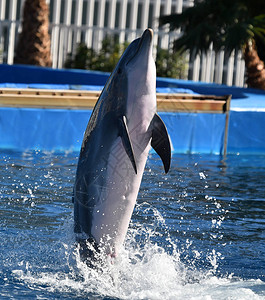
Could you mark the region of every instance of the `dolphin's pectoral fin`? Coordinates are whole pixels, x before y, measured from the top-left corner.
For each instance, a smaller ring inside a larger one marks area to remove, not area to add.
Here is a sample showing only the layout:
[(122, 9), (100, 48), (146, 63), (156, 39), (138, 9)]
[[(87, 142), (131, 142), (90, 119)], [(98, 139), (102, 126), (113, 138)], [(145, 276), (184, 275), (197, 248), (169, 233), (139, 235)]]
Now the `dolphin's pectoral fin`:
[(126, 117), (125, 116), (121, 116), (123, 117), (119, 118), (119, 134), (122, 140), (123, 145), (128, 156), (131, 162), (135, 172), (137, 175), (137, 169), (134, 154), (133, 149), (130, 138), (126, 121)]
[(155, 150), (162, 160), (164, 166), (165, 172), (166, 174), (169, 170), (171, 161), (171, 148), (168, 133), (165, 125), (161, 118), (160, 118), (158, 114), (155, 114), (153, 119), (152, 122), (152, 136), (151, 145), (153, 148)]

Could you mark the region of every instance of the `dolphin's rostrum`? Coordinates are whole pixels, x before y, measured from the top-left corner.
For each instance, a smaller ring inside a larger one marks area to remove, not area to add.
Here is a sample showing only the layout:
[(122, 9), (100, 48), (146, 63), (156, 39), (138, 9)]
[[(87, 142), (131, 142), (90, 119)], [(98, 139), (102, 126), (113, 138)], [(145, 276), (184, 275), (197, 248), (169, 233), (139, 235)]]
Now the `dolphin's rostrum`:
[[(170, 169), (171, 153), (170, 144), (166, 128), (162, 120), (156, 113), (156, 74), (155, 63), (152, 56), (152, 45), (153, 33), (152, 29), (146, 29), (141, 37), (135, 40), (128, 46), (108, 80), (95, 106), (85, 132), (78, 163), (73, 197), (74, 205), (74, 230), (77, 235), (77, 239), (82, 247), (88, 242), (98, 250), (111, 256), (115, 256), (124, 240), (135, 204), (150, 147), (154, 148), (163, 161), (165, 172)], [(89, 250), (87, 255), (92, 255)]]

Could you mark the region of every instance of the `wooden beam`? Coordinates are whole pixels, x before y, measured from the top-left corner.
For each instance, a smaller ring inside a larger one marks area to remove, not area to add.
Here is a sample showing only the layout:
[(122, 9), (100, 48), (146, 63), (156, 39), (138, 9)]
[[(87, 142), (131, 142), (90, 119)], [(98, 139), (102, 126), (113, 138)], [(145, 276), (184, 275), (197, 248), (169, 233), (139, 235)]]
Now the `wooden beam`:
[(227, 153), (228, 136), (229, 120), (230, 112), (230, 108), (231, 100), (232, 96), (230, 95), (229, 95), (226, 102), (226, 112), (225, 110), (226, 115), (225, 128), (224, 136), (223, 153), (224, 158), (226, 157)]
[[(2, 88), (0, 91), (0, 106), (11, 107), (53, 108), (76, 109), (92, 109), (100, 95), (100, 91), (65, 90), (28, 89), (18, 89)], [(227, 111), (227, 102), (228, 96), (197, 95), (189, 94), (169, 94), (157, 93), (157, 105), (158, 111), (181, 112), (206, 112), (223, 113)]]
[(159, 111), (180, 112), (208, 112), (223, 113), (223, 109), (225, 104), (225, 102), (223, 101), (199, 100), (195, 99), (182, 100), (176, 99), (169, 100), (165, 99), (158, 99), (157, 104), (157, 110)]
[(24, 94), (20, 95), (0, 94), (0, 106), (10, 107), (33, 108), (53, 108), (72, 109), (76, 109), (80, 108), (87, 109), (92, 109), (96, 102), (96, 97), (90, 97), (68, 96), (60, 96), (54, 95), (56, 96), (47, 95), (43, 96), (39, 95), (26, 95)]
[(7, 88), (0, 88), (0, 95), (32, 95), (43, 96), (47, 95), (52, 96), (66, 96), (91, 97), (98, 98), (100, 95), (101, 91), (73, 90), (65, 90), (37, 89), (33, 89), (27, 88), (29, 89)]

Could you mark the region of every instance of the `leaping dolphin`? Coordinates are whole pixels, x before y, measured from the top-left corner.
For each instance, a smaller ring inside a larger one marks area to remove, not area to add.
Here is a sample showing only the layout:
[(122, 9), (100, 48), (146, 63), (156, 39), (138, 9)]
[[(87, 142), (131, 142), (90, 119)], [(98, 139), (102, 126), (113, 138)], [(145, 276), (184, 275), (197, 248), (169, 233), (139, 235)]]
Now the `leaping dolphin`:
[(156, 69), (152, 54), (153, 31), (147, 28), (141, 37), (135, 40), (128, 46), (108, 80), (95, 106), (85, 132), (81, 148), (77, 169), (73, 195), (74, 209), (74, 230), (81, 245), (86, 244), (88, 240), (94, 247), (111, 256), (116, 256), (125, 238), (136, 201), (149, 150), (152, 146), (161, 158), (163, 162), (166, 174), (170, 168), (171, 156), (171, 149), (168, 135), (165, 125), (156, 112)]

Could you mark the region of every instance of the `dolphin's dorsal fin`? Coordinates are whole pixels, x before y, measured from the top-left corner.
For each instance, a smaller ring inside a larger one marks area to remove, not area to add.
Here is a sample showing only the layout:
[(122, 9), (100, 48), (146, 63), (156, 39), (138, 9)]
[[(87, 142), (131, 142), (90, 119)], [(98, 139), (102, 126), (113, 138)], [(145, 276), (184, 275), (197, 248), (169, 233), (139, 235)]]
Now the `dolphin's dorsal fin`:
[(152, 136), (151, 145), (153, 148), (155, 150), (162, 160), (164, 167), (165, 172), (166, 174), (169, 170), (171, 161), (171, 148), (168, 133), (166, 127), (164, 123), (157, 113), (156, 113), (153, 118), (152, 123)]
[(137, 169), (135, 160), (134, 153), (128, 130), (126, 119), (126, 118), (127, 117), (123, 116), (119, 118), (119, 134), (122, 140), (123, 145), (128, 156), (131, 162), (135, 172), (137, 175)]

